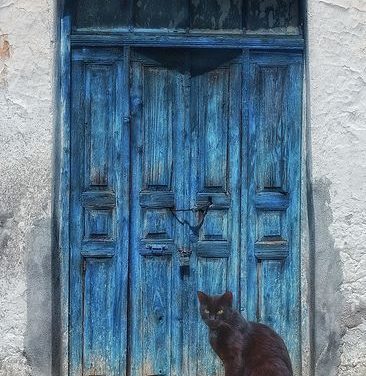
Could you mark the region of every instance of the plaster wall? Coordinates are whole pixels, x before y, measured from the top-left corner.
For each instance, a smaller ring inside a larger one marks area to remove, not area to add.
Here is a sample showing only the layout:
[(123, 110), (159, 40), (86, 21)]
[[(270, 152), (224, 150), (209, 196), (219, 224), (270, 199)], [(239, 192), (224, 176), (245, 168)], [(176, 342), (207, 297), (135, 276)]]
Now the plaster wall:
[(324, 376), (340, 375), (345, 376), (359, 376), (366, 375), (366, 175), (366, 2), (362, 0), (308, 0), (309, 100), (310, 154), (312, 169), (312, 187), (314, 216), (315, 312), (314, 318), (315, 356), (315, 375)]
[(50, 225), (53, 125), (53, 3), (48, 0), (0, 0), (0, 214), (0, 376), (21, 376), (25, 375), (50, 376), (51, 330), (51, 281), (50, 256), (51, 232)]
[[(314, 338), (313, 357), (315, 374), (319, 376), (366, 376), (366, 125), (366, 4), (364, 0), (308, 0), (308, 87), (307, 160), (310, 178), (304, 202), (309, 216), (309, 259), (313, 269), (304, 271), (304, 275), (313, 276), (314, 284), (309, 285), (314, 292), (314, 299), (304, 293), (303, 300), (313, 306), (314, 314), (311, 321), (310, 338)], [(52, 161), (54, 115), (53, 105), (54, 69), (54, 3), (49, 0), (0, 0), (0, 335), (0, 376), (51, 376), (51, 213)]]

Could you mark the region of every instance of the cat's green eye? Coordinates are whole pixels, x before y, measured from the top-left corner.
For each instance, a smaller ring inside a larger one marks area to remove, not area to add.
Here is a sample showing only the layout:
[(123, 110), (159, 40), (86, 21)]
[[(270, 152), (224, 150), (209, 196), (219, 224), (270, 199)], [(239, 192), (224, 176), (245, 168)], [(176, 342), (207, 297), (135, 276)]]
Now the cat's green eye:
[(208, 314), (210, 313), (208, 309), (204, 309), (204, 311), (207, 315)]
[(217, 313), (218, 315), (222, 315), (224, 313), (223, 309), (220, 309)]

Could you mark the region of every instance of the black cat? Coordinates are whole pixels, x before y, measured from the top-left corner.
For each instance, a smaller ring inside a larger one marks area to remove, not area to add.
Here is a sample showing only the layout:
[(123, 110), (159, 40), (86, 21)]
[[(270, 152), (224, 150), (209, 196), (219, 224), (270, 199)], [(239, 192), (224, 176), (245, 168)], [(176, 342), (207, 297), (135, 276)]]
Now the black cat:
[(284, 342), (279, 335), (266, 325), (254, 322), (246, 321), (239, 312), (232, 308), (232, 303), (233, 297), (231, 292), (227, 292), (222, 295), (214, 296), (210, 296), (198, 291), (198, 297), (200, 304), (200, 312), (203, 320), (209, 328), (209, 333), (210, 343), (213, 349), (223, 362), (225, 370), (225, 376), (293, 376), (290, 358)]

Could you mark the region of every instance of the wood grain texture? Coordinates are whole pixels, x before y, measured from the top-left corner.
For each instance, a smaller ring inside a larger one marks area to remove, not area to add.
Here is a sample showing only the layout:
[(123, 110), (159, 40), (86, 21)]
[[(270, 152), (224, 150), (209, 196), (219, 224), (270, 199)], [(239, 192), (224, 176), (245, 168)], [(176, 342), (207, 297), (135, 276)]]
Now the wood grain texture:
[(193, 29), (222, 30), (228, 29), (239, 30), (243, 28), (242, 22), (243, 0), (190, 0), (190, 27)]
[(254, 177), (249, 184), (249, 193), (248, 248), (248, 318), (260, 320), (279, 330), (289, 349), (296, 375), (300, 373), (300, 253), (299, 228), (300, 194), (300, 155), (302, 59), (300, 55), (272, 54), (253, 54), (251, 58), (250, 71), (250, 88), (251, 96), (249, 108), (249, 174)]
[(129, 9), (129, 1), (125, 0), (106, 0), (102, 1), (96, 0), (80, 0), (76, 1), (73, 1), (73, 29), (92, 28), (115, 28), (128, 25), (130, 20)]
[(93, 29), (127, 29), (131, 28), (153, 30), (198, 30), (228, 32), (239, 32), (246, 29), (253, 30), (285, 29), (289, 27), (299, 27), (299, 0), (178, 0), (174, 1), (164, 0), (106, 0), (102, 2), (95, 0), (79, 0), (73, 2), (73, 26), (74, 30)]
[[(75, 49), (72, 62), (71, 167), (71, 206), (70, 327), (70, 371), (76, 375), (119, 375), (128, 372), (132, 376), (159, 375), (224, 375), (220, 363), (208, 344), (207, 331), (199, 318), (196, 290), (219, 294), (226, 290), (234, 291), (234, 304), (252, 320), (264, 321), (280, 331), (289, 347), (297, 375), (300, 363), (299, 314), (299, 204), (302, 54), (287, 52), (265, 53), (235, 50), (145, 49), (91, 48)], [(200, 229), (192, 230), (204, 218), (201, 210), (175, 210), (202, 207), (212, 202)], [(193, 253), (184, 259), (181, 252)]]
[(70, 336), (70, 372), (74, 375), (100, 374), (105, 375), (120, 375), (126, 366), (127, 326), (127, 269), (121, 267), (128, 264), (129, 181), (129, 154), (128, 129), (124, 127), (122, 114), (127, 110), (123, 101), (126, 78), (124, 74), (124, 59), (117, 59), (104, 51), (93, 51), (88, 55), (87, 51), (82, 51), (87, 57), (84, 61), (75, 58), (72, 69), (71, 159), (71, 213), (70, 218), (71, 268), (70, 281), (72, 302), (70, 306), (70, 323), (72, 330)]
[(188, 13), (189, 9), (187, 0), (178, 0), (174, 1), (166, 0), (140, 0), (138, 1), (134, 1), (133, 10), (133, 15), (134, 27), (138, 28), (149, 29), (167, 28), (170, 29), (181, 29), (187, 27)]
[(230, 48), (243, 49), (249, 48), (267, 50), (277, 50), (282, 49), (300, 51), (305, 47), (303, 36), (287, 36), (285, 37), (273, 35), (258, 36), (254, 35), (231, 35), (215, 36), (195, 34), (189, 35), (181, 35), (178, 33), (172, 35), (168, 34), (155, 34), (139, 32), (131, 33), (124, 31), (116, 33), (90, 33), (92, 32), (75, 33), (71, 35), (71, 42), (73, 46), (107, 47), (126, 46), (124, 45), (139, 47), (178, 47), (195, 48), (226, 49)]
[(166, 67), (169, 57), (157, 56), (153, 53), (135, 51), (132, 58), (131, 73), (131, 94), (133, 104), (131, 121), (132, 129), (132, 184), (131, 261), (130, 265), (131, 285), (130, 329), (131, 357), (131, 375), (137, 376), (148, 375), (180, 375), (181, 347), (182, 314), (178, 249), (183, 248), (184, 241), (183, 228), (174, 218), (170, 209), (178, 205), (184, 205), (184, 161), (181, 157), (184, 146), (183, 80), (182, 73)]
[(115, 342), (113, 339), (113, 317), (112, 313), (116, 309), (114, 301), (114, 294), (116, 283), (113, 273), (112, 260), (87, 258), (84, 265), (83, 282), (83, 369), (85, 374), (89, 375), (94, 373), (100, 375), (109, 375), (116, 374), (116, 370), (113, 370), (112, 347)]
[(300, 24), (299, 11), (299, 0), (248, 0), (246, 7), (246, 25), (249, 30), (268, 29), (294, 27), (298, 26)]
[(57, 82), (55, 98), (58, 102), (56, 117), (55, 140), (59, 141), (59, 149), (55, 153), (54, 178), (53, 236), (52, 257), (52, 276), (54, 300), (52, 317), (53, 321), (52, 352), (52, 372), (56, 375), (68, 374), (71, 349), (69, 342), (69, 312), (71, 303), (70, 296), (70, 235), (69, 226), (70, 204), (70, 159), (71, 155), (70, 142), (71, 82), (71, 45), (70, 41), (71, 27), (71, 17), (64, 3), (60, 1), (59, 42), (59, 49), (56, 53), (57, 61), (55, 69), (60, 78)]

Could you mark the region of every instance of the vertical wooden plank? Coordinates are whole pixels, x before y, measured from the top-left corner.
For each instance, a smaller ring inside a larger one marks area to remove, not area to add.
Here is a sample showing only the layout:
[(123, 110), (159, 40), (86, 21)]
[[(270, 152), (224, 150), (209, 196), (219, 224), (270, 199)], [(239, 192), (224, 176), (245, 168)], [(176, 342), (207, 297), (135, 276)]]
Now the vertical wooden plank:
[(108, 166), (111, 161), (111, 152), (114, 148), (111, 148), (109, 135), (111, 131), (111, 123), (110, 114), (113, 114), (113, 101), (111, 88), (113, 84), (113, 77), (109, 74), (110, 67), (87, 64), (86, 69), (85, 122), (86, 134), (86, 172), (89, 182), (85, 182), (86, 186), (108, 186), (107, 178), (109, 173)]
[(114, 305), (114, 293), (116, 285), (113, 275), (113, 260), (103, 259), (87, 259), (84, 266), (83, 297), (83, 374), (90, 375), (94, 374), (103, 375), (117, 375), (116, 370), (111, 367), (113, 346), (114, 340), (112, 336)]
[(129, 282), (130, 234), (130, 186), (131, 182), (130, 175), (130, 131), (129, 86), (129, 74), (130, 54), (129, 47), (125, 47), (123, 51), (123, 62), (119, 61), (116, 66), (115, 99), (115, 112), (112, 141), (115, 152), (114, 159), (115, 166), (114, 173), (114, 178), (117, 204), (116, 219), (116, 226), (115, 231), (116, 235), (115, 278), (117, 285), (115, 289), (114, 324), (113, 333), (119, 346), (115, 346), (112, 350), (113, 368), (117, 370), (117, 374), (122, 376), (127, 374), (128, 362), (127, 355), (128, 341), (127, 337), (128, 331), (128, 296)]
[[(201, 191), (201, 182), (197, 173), (200, 165), (200, 162), (197, 157), (199, 153), (200, 145), (198, 140), (200, 140), (200, 122), (205, 112), (205, 107), (200, 109), (200, 105), (199, 98), (204, 97), (204, 92), (203, 88), (200, 84), (200, 76), (193, 75), (192, 69), (194, 54), (187, 52), (187, 95), (188, 97), (187, 106), (189, 106), (189, 119), (187, 119), (187, 130), (189, 137), (189, 153), (190, 165), (188, 174), (189, 184), (189, 202), (188, 207), (195, 207), (197, 198), (197, 192)], [(185, 331), (190, 334), (184, 339), (187, 343), (187, 355), (184, 359), (186, 374), (193, 375), (197, 374), (198, 351), (196, 351), (199, 338), (199, 334), (196, 329), (200, 318), (198, 308), (197, 294), (198, 288), (197, 281), (199, 273), (198, 267), (197, 246), (198, 237), (197, 234), (192, 234), (190, 229), (186, 229), (190, 237), (190, 248), (192, 252), (190, 263), (190, 277), (187, 283), (187, 290), (188, 294), (187, 301), (187, 308), (185, 316)], [(195, 223), (196, 217), (193, 213), (189, 213), (188, 219), (191, 223)], [(188, 298), (190, 294), (193, 298)]]
[(205, 116), (200, 125), (204, 126), (203, 135), (203, 144), (201, 147), (202, 154), (201, 161), (203, 169), (205, 173), (201, 188), (203, 190), (211, 188), (220, 188), (225, 192), (227, 188), (227, 169), (228, 113), (228, 68), (211, 71), (200, 77), (200, 84), (204, 94), (201, 100), (201, 108), (205, 109)]
[(146, 257), (142, 262), (142, 273), (143, 281), (142, 286), (141, 327), (143, 340), (141, 344), (143, 347), (142, 351), (144, 355), (142, 367), (143, 375), (171, 375), (171, 365), (172, 335), (171, 331), (172, 295), (172, 269), (171, 260), (157, 257)]
[[(222, 292), (226, 290), (228, 277), (227, 274), (227, 260), (223, 258), (214, 259), (200, 258), (197, 264), (197, 290), (204, 291), (212, 295), (222, 294)], [(206, 375), (220, 376), (224, 375), (222, 363), (209, 344), (208, 331), (207, 327), (200, 318), (196, 323), (197, 337), (196, 350), (197, 358), (197, 367), (195, 375)]]
[(52, 315), (53, 324), (52, 349), (52, 370), (57, 376), (69, 373), (69, 360), (70, 356), (69, 345), (69, 303), (70, 243), (69, 235), (70, 189), (70, 121), (71, 99), (71, 55), (70, 44), (71, 18), (68, 7), (65, 1), (59, 1), (59, 12), (60, 20), (58, 26), (59, 40), (58, 73), (60, 78), (58, 82), (59, 96), (58, 119), (55, 141), (59, 146), (54, 149), (58, 152), (55, 158), (54, 200), (53, 215), (55, 232), (54, 233), (52, 250), (54, 254), (52, 258), (52, 277), (55, 296)]
[(241, 166), (243, 162), (240, 155), (241, 151), (242, 117), (242, 89), (243, 85), (242, 80), (242, 63), (241, 62), (230, 65), (229, 87), (229, 114), (228, 161), (228, 183), (231, 200), (230, 205), (230, 210), (228, 214), (228, 240), (230, 244), (230, 259), (228, 272), (231, 277), (227, 279), (227, 289), (233, 292), (234, 296), (234, 304), (238, 310), (240, 307), (240, 293), (241, 285), (246, 283), (240, 279), (240, 270), (245, 266), (241, 264), (241, 260), (245, 258), (241, 244), (241, 190), (246, 184), (246, 180), (242, 179)]
[(260, 304), (261, 308), (260, 315), (260, 321), (266, 323), (284, 337), (287, 331), (289, 319), (288, 312), (286, 305), (286, 300), (282, 294), (283, 286), (284, 265), (282, 261), (275, 261), (269, 260), (262, 262), (261, 278), (262, 282), (260, 286), (261, 290), (259, 295), (261, 300)]
[(249, 50), (243, 50), (241, 57), (242, 80), (241, 101), (241, 120), (242, 124), (239, 137), (241, 144), (240, 154), (241, 166), (240, 172), (241, 176), (240, 184), (241, 188), (240, 197), (240, 248), (241, 252), (240, 265), (240, 312), (248, 319), (248, 307), (249, 297), (253, 292), (249, 288), (250, 284), (247, 279), (248, 273), (247, 267), (249, 256), (248, 246), (249, 242), (248, 222), (249, 216), (248, 212), (249, 208), (248, 202), (249, 194), (249, 173), (250, 169), (249, 148), (249, 122), (250, 84), (250, 69)]
[[(183, 63), (183, 74), (182, 78), (183, 87), (181, 100), (182, 108), (182, 122), (183, 138), (184, 142), (182, 151), (181, 151), (184, 163), (181, 167), (183, 172), (182, 190), (183, 194), (181, 198), (182, 207), (187, 208), (191, 207), (191, 190), (193, 189), (191, 185), (191, 168), (190, 164), (192, 140), (194, 135), (191, 131), (190, 125), (192, 110), (190, 101), (191, 93), (191, 82), (190, 59), (190, 54), (185, 52)], [(195, 365), (191, 357), (191, 352), (192, 336), (195, 332), (191, 330), (192, 326), (192, 320), (194, 316), (195, 303), (194, 286), (195, 286), (194, 279), (195, 269), (194, 254), (190, 258), (189, 273), (181, 274), (181, 282), (182, 286), (181, 297), (181, 304), (182, 330), (183, 334), (182, 339), (182, 365), (181, 374), (193, 374)], [(191, 240), (192, 234), (190, 229), (186, 224), (181, 227), (183, 239), (180, 249), (192, 250), (191, 245)], [(190, 221), (192, 217), (191, 213), (183, 212), (183, 219)]]
[(256, 189), (259, 191), (266, 189), (280, 189), (287, 192), (287, 188), (284, 184), (286, 180), (284, 168), (285, 156), (283, 155), (284, 143), (286, 139), (286, 125), (283, 118), (286, 116), (286, 110), (283, 105), (285, 93), (287, 76), (287, 66), (276, 66), (262, 67), (257, 71), (256, 84), (259, 88), (261, 97), (259, 104), (261, 106), (257, 121), (257, 127), (258, 129), (256, 141), (257, 145), (256, 156), (256, 173), (255, 177), (256, 183)]
[(172, 94), (171, 89), (172, 84), (171, 79), (171, 74), (167, 69), (152, 67), (146, 67), (144, 70), (144, 94), (143, 98), (144, 108), (144, 117), (143, 121), (144, 127), (144, 189), (158, 189), (171, 190), (172, 155), (172, 143), (173, 109), (171, 105)]
[(72, 66), (72, 86), (71, 90), (72, 96), (71, 131), (71, 141), (70, 206), (70, 220), (71, 224), (70, 239), (70, 308), (70, 322), (71, 330), (69, 342), (70, 350), (70, 373), (81, 376), (83, 371), (82, 356), (83, 349), (82, 336), (82, 300), (83, 292), (82, 275), (83, 261), (80, 253), (84, 227), (82, 217), (83, 213), (83, 209), (80, 204), (80, 193), (83, 191), (85, 178), (84, 171), (85, 162), (84, 154), (79, 151), (85, 150), (84, 121), (84, 112), (82, 111), (85, 97), (85, 74), (82, 63), (73, 61)]
[[(189, 207), (189, 141), (189, 133), (188, 129), (189, 115), (189, 100), (188, 96), (189, 90), (189, 86), (187, 67), (187, 55), (182, 53), (180, 60), (181, 62), (179, 72), (176, 80), (173, 101), (179, 105), (175, 109), (174, 118), (176, 123), (173, 143), (175, 152), (174, 156), (175, 176), (174, 183), (176, 187), (176, 207), (185, 208)], [(189, 287), (190, 273), (184, 274), (180, 268), (180, 261), (178, 251), (173, 260), (173, 272), (176, 276), (173, 280), (174, 284), (173, 295), (176, 294), (176, 299), (173, 299), (173, 306), (172, 315), (177, 319), (173, 321), (173, 342), (172, 376), (179, 376), (186, 373), (188, 351), (187, 332), (190, 328), (187, 325), (187, 311), (189, 308), (190, 292)], [(180, 225), (175, 219), (175, 231), (177, 250), (188, 249), (190, 232), (187, 225)], [(181, 212), (180, 218), (187, 219), (188, 216), (186, 212)]]
[(133, 376), (142, 376), (141, 369), (143, 361), (143, 352), (141, 346), (141, 335), (139, 318), (142, 312), (141, 308), (142, 302), (141, 290), (137, 281), (142, 281), (142, 277), (140, 265), (139, 242), (140, 244), (139, 233), (141, 222), (139, 199), (142, 177), (142, 166), (141, 153), (137, 152), (142, 149), (142, 120), (143, 72), (142, 63), (131, 60), (130, 74), (131, 80), (130, 96), (131, 108), (131, 192), (130, 237), (130, 267), (129, 320), (129, 335), (128, 339), (129, 345), (129, 368), (128, 372)]
[[(289, 206), (287, 212), (288, 218), (286, 223), (289, 242), (289, 250), (292, 255), (289, 259), (290, 262), (286, 276), (284, 289), (282, 292), (285, 297), (288, 293), (288, 300), (290, 304), (289, 310), (291, 319), (289, 327), (291, 328), (289, 332), (285, 338), (290, 345), (290, 355), (293, 361), (294, 371), (297, 375), (301, 373), (301, 337), (300, 333), (301, 317), (301, 297), (300, 242), (301, 233), (300, 229), (301, 187), (300, 183), (301, 177), (301, 148), (302, 126), (302, 88), (303, 66), (302, 55), (289, 66), (288, 93), (285, 100), (285, 106), (288, 110), (286, 122), (287, 122), (288, 141), (285, 147), (288, 151), (284, 153), (289, 155), (289, 162), (287, 168), (286, 175), (288, 179), (288, 185), (293, 188)], [(291, 291), (287, 290), (290, 280), (292, 284)]]
[(247, 93), (249, 97), (248, 122), (248, 140), (247, 144), (248, 168), (248, 180), (250, 176), (251, 178), (248, 185), (247, 205), (248, 209), (246, 218), (248, 230), (247, 231), (247, 292), (246, 311), (248, 319), (252, 321), (258, 321), (258, 280), (259, 282), (257, 261), (254, 252), (254, 245), (256, 240), (255, 227), (256, 210), (254, 199), (255, 201), (256, 188), (254, 176), (255, 176), (255, 163), (257, 150), (256, 143), (256, 116), (261, 111), (258, 103), (259, 93), (259, 87), (256, 83), (256, 68), (255, 64), (250, 64), (249, 57), (246, 62), (250, 65), (247, 69), (249, 74), (249, 92)]

